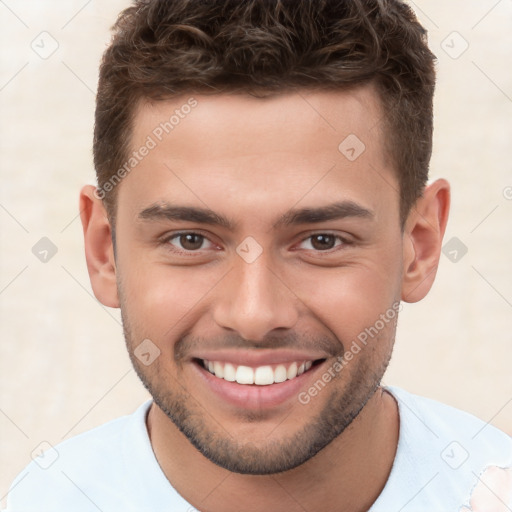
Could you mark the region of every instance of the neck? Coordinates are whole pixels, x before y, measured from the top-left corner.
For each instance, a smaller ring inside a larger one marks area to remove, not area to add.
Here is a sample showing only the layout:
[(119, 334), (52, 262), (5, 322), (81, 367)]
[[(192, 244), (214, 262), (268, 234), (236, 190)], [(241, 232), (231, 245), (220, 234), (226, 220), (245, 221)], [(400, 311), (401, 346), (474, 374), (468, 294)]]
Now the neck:
[(166, 415), (153, 403), (148, 416), (148, 430), (155, 455), (164, 473), (175, 489), (191, 504), (199, 510), (206, 512), (235, 512), (242, 510), (249, 512), (274, 512), (285, 510), (292, 512), (303, 512), (307, 510), (339, 511), (342, 505), (344, 512), (360, 512), (368, 510), (384, 488), (393, 464), (398, 442), (399, 421), (397, 404), (392, 396), (380, 388), (371, 398), (358, 416), (345, 431), (310, 460), (298, 467), (282, 473), (262, 476), (244, 475), (230, 472), (214, 464), (197, 451)]

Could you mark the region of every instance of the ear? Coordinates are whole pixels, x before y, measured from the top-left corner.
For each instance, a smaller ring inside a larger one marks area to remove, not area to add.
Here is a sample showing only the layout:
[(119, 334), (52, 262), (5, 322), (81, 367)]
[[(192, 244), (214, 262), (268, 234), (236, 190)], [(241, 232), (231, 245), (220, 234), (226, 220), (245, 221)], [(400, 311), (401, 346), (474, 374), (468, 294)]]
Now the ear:
[(103, 202), (95, 194), (96, 188), (90, 184), (82, 188), (80, 195), (80, 215), (83, 228), (87, 266), (91, 283), (95, 296), (103, 305), (114, 308), (120, 307), (117, 291), (116, 272), (111, 228)]
[(432, 287), (438, 267), (441, 251), (443, 238), (448, 218), (450, 202), (450, 185), (446, 180), (440, 179), (426, 187), (423, 194), (417, 201), (415, 205), (411, 210), (406, 222), (403, 237), (403, 258), (402, 299), (406, 302), (416, 302), (424, 298)]

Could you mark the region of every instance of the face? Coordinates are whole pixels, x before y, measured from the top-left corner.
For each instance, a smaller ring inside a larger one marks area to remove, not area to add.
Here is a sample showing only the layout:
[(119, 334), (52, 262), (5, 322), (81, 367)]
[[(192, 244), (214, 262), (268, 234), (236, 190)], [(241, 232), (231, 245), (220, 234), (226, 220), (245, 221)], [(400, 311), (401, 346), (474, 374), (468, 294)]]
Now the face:
[(145, 154), (118, 187), (116, 230), (116, 278), (126, 340), (136, 370), (157, 404), (206, 458), (234, 472), (265, 474), (291, 469), (309, 459), (339, 435), (352, 422), (377, 389), (390, 357), (395, 333), (396, 305), (400, 298), (402, 275), (402, 235), (399, 216), (398, 181), (386, 155), (379, 120), (382, 115), (375, 91), (370, 86), (348, 92), (302, 91), (263, 99), (242, 95), (193, 96), (138, 106), (130, 148)]

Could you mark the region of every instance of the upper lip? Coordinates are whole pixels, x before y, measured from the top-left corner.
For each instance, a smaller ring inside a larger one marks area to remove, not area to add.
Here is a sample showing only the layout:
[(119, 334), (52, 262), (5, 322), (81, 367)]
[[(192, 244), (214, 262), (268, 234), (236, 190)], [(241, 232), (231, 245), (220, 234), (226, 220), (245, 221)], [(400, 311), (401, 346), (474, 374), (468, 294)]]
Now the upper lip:
[(256, 367), (268, 365), (285, 364), (296, 362), (313, 361), (328, 358), (324, 353), (307, 351), (272, 349), (232, 350), (221, 350), (203, 351), (192, 355), (192, 359), (201, 359), (214, 362), (230, 363), (234, 365), (242, 365), (252, 367)]

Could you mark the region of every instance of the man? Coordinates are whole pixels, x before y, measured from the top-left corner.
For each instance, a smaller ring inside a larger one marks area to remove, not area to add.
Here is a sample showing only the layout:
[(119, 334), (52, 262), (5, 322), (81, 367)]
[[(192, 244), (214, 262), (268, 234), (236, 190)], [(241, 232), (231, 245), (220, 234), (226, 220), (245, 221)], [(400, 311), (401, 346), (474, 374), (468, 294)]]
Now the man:
[(301, 0), (140, 0), (121, 14), (101, 67), (97, 101), (94, 152), (99, 187), (83, 187), (80, 203), (88, 268), (95, 296), (106, 306), (121, 308), (125, 339), (135, 369), (153, 398), (136, 412), (58, 445), (59, 459), (46, 471), (34, 462), (15, 480), (8, 497), (8, 511), (270, 511), (419, 512), (508, 510), (512, 501), (512, 442), (506, 435), (466, 413), (380, 384), (391, 355), (401, 301), (417, 302), (427, 294), (434, 280), (449, 209), (449, 184), (443, 179), (427, 185), (432, 136), (432, 100), (435, 80), (434, 57), (426, 45), (425, 33), (408, 7), (398, 0), (317, 1)]

